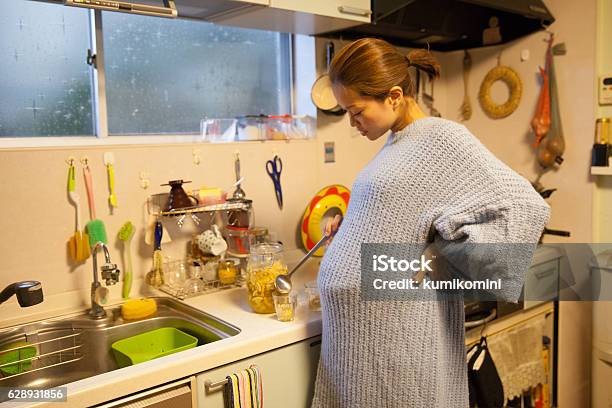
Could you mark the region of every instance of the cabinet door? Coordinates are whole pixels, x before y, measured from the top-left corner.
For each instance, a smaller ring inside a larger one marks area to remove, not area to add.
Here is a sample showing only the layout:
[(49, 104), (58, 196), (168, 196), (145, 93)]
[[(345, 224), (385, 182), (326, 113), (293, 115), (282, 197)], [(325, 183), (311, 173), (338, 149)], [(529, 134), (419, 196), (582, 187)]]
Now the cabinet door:
[(370, 0), (270, 0), (270, 7), (313, 14), (318, 15), (345, 19), (369, 23), (371, 14)]
[(314, 382), (319, 359), (321, 341), (319, 336), (312, 338), (242, 360), (199, 374), (196, 379), (197, 395), (197, 407), (202, 408), (224, 408), (223, 391), (223, 386), (207, 390), (205, 381), (217, 382), (223, 380), (227, 375), (248, 367), (253, 364), (258, 366), (262, 375), (264, 406), (269, 407), (289, 407), (293, 408), (310, 407), (314, 386)]

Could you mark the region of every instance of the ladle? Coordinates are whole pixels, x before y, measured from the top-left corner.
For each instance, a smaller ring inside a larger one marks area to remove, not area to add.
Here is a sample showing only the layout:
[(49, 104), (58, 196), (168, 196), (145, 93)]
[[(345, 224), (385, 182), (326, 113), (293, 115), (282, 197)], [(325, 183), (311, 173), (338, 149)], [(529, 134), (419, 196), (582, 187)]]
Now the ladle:
[(292, 288), (291, 279), (292, 274), (298, 269), (330, 238), (330, 235), (324, 234), (320, 241), (318, 241), (312, 249), (298, 262), (288, 274), (284, 275), (280, 275), (276, 277), (275, 282), (275, 286), (277, 291), (282, 294), (286, 294), (290, 292)]

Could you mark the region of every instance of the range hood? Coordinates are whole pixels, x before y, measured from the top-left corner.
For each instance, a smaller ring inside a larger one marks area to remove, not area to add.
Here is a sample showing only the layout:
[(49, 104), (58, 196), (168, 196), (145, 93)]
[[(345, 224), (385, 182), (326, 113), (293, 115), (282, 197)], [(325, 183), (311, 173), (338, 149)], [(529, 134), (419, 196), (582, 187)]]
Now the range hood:
[(372, 0), (372, 24), (363, 24), (346, 29), (329, 32), (319, 35), (325, 37), (351, 39), (366, 37), (382, 38), (398, 46), (416, 47), (421, 48), (429, 46), (432, 50), (447, 51), (466, 49), (505, 43), (542, 29), (556, 21), (542, 0)]

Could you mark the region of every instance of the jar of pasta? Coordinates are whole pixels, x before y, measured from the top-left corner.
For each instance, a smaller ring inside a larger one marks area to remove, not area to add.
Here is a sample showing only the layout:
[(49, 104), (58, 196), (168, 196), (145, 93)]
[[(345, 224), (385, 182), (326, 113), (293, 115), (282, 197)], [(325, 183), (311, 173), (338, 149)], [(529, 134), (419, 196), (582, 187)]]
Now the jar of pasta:
[(278, 275), (287, 274), (287, 267), (284, 260), (282, 244), (276, 243), (262, 243), (251, 246), (247, 266), (247, 271), (246, 282), (247, 286), (249, 303), (254, 312), (259, 313), (268, 314), (275, 313), (275, 308), (273, 296), (275, 289), (275, 280)]

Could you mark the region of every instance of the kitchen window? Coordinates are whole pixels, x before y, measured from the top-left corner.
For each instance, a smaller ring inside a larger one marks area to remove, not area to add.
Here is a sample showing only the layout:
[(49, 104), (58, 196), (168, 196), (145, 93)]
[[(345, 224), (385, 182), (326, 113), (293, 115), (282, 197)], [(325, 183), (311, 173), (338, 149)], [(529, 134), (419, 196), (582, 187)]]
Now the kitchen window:
[(86, 10), (20, 0), (14, 0), (4, 5), (0, 17), (0, 110), (0, 137), (71, 136), (93, 135), (92, 98), (90, 80), (90, 71), (84, 61), (84, 53), (89, 43), (89, 36), (81, 34), (89, 32), (89, 18)]
[(109, 134), (134, 134), (197, 133), (200, 128), (200, 120), (205, 117), (218, 118), (263, 114), (281, 115), (291, 113), (290, 45), (289, 35), (274, 32), (226, 27), (208, 23), (147, 17), (117, 13), (103, 12), (103, 23)]
[[(180, 135), (198, 135), (202, 118), (265, 114), (281, 115), (294, 112), (294, 105), (300, 104), (292, 74), (294, 42), (305, 43), (289, 34), (220, 26), (202, 22), (176, 20), (109, 12), (103, 12), (94, 18), (94, 11), (25, 0), (14, 0), (0, 17), (0, 50), (5, 56), (0, 63), (0, 138), (66, 136), (99, 136), (90, 139), (124, 139), (115, 136), (134, 136), (171, 135), (170, 139), (185, 141)], [(105, 63), (97, 68), (104, 76), (103, 86), (96, 86), (93, 69), (86, 65), (86, 54), (97, 34), (102, 36), (103, 47), (96, 50)], [(314, 76), (314, 47), (305, 47), (311, 55)], [(98, 116), (96, 106), (102, 105), (107, 104)], [(158, 137), (144, 139), (159, 141)]]

